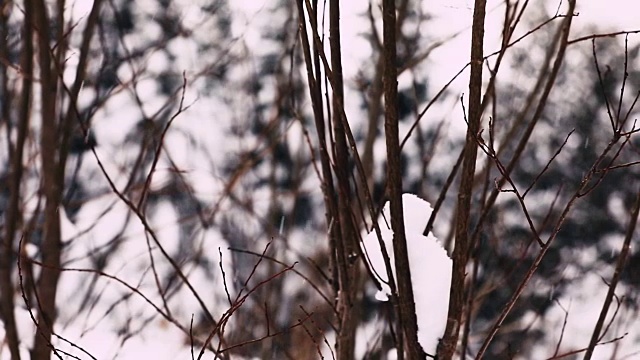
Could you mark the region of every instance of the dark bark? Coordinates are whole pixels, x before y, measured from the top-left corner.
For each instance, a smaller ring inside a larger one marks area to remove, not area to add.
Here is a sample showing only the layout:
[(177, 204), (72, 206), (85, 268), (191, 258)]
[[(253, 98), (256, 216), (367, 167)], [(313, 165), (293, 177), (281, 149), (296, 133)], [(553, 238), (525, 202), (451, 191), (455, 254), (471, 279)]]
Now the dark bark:
[(344, 103), (343, 80), (341, 58), (340, 27), (340, 12), (338, 0), (331, 0), (330, 5), (330, 38), (333, 96), (333, 109), (332, 120), (334, 135), (334, 151), (335, 171), (338, 193), (338, 217), (333, 220), (339, 224), (341, 234), (336, 243), (336, 257), (339, 287), (338, 297), (339, 325), (339, 332), (336, 346), (338, 360), (345, 360), (354, 358), (355, 338), (355, 332), (357, 325), (357, 304), (359, 277), (359, 264), (357, 260), (358, 249), (357, 236), (351, 213), (351, 197), (349, 166), (349, 149), (346, 138), (342, 108)]
[[(310, 48), (308, 40), (309, 38), (306, 28), (303, 0), (297, 0), (300, 34), (307, 74), (307, 78), (314, 117), (314, 121), (319, 143), (318, 145), (320, 156), (322, 174), (323, 178), (321, 183), (325, 204), (325, 217), (327, 222), (329, 239), (331, 267), (333, 284), (334, 291), (338, 291), (336, 256), (337, 251), (336, 245), (340, 230), (338, 226), (332, 226), (333, 220), (337, 214), (337, 207), (329, 154), (327, 149), (326, 128), (324, 119), (321, 86), (320, 60), (317, 46), (313, 41), (313, 62)], [(315, 2), (313, 10), (317, 10)], [(316, 23), (310, 21), (311, 25)], [(314, 17), (318, 14), (314, 12)]]
[[(402, 184), (400, 158), (400, 150), (398, 124), (397, 84), (396, 29), (396, 12), (394, 0), (384, 0), (383, 5), (383, 33), (384, 67), (383, 81), (385, 104), (385, 135), (387, 147), (387, 177), (390, 200), (391, 224), (394, 235), (393, 243), (398, 294), (397, 299), (401, 327), (398, 331), (400, 340), (406, 347), (406, 354), (409, 359), (418, 359), (426, 357), (417, 339), (417, 321), (409, 263), (404, 223), (402, 199)], [(405, 354), (399, 354), (401, 358)]]
[(45, 199), (42, 250), (42, 260), (43, 266), (36, 286), (37, 290), (36, 295), (38, 312), (37, 321), (38, 331), (31, 354), (31, 359), (48, 359), (52, 348), (51, 337), (56, 317), (56, 302), (57, 286), (60, 273), (61, 237), (59, 210), (63, 185), (58, 175), (61, 170), (58, 161), (59, 142), (58, 135), (59, 128), (57, 118), (56, 100), (57, 96), (57, 78), (54, 61), (50, 47), (50, 40), (48, 32), (49, 20), (46, 6), (42, 0), (32, 0), (32, 4), (38, 49), (38, 57), (40, 73), (42, 105), (41, 110), (41, 129), (40, 146), (42, 169), (41, 193)]
[(477, 153), (477, 144), (476, 137), (479, 131), (482, 112), (481, 104), (482, 82), (484, 26), (486, 0), (476, 0), (473, 18), (471, 49), (471, 66), (469, 86), (469, 115), (460, 185), (458, 194), (455, 233), (455, 248), (453, 254), (453, 269), (447, 325), (438, 353), (438, 359), (452, 359), (455, 352), (462, 318), (465, 299), (465, 288), (466, 266), (469, 256), (469, 251), (471, 243), (469, 233), (469, 220), (471, 209), (471, 202)]
[[(24, 148), (29, 125), (32, 84), (33, 61), (32, 26), (31, 17), (25, 16), (22, 36), (25, 40), (23, 44), (21, 64), (23, 72), (22, 85), (22, 91), (20, 99), (20, 118), (18, 119), (17, 134), (15, 145), (9, 143), (9, 154), (10, 170), (8, 182), (10, 196), (6, 211), (5, 233), (0, 250), (0, 303), (2, 320), (4, 325), (8, 345), (12, 359), (20, 359), (19, 346), (14, 310), (14, 287), (11, 275), (14, 267), (14, 257), (15, 237), (19, 226), (22, 222), (20, 207), (20, 191), (23, 172), (23, 162)], [(10, 94), (8, 89), (6, 67), (3, 67), (3, 108), (2, 121), (9, 126), (10, 122)], [(3, 41), (0, 49), (0, 56), (4, 59), (8, 58), (7, 43)], [(3, 16), (2, 29), (6, 30), (8, 17)], [(7, 35), (5, 30), (0, 38), (5, 39)]]

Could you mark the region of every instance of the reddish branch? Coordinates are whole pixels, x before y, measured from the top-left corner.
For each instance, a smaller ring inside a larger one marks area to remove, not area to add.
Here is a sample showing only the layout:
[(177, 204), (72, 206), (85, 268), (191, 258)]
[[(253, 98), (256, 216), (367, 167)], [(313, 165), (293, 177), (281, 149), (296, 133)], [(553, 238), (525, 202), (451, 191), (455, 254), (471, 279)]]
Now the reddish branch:
[[(222, 315), (220, 320), (209, 334), (197, 358), (199, 360), (204, 356), (205, 349), (209, 346), (214, 336), (222, 337), (225, 328), (231, 318), (236, 311), (241, 308), (248, 298), (260, 288), (265, 285), (270, 283), (279, 277), (291, 270), (297, 263), (294, 264), (283, 269), (263, 280), (250, 289), (248, 289), (246, 294), (238, 293), (235, 300), (228, 310)], [(257, 341), (278, 335), (278, 334), (271, 334), (268, 327), (268, 333), (262, 338), (257, 340), (253, 340), (240, 344), (233, 345), (224, 349), (219, 349), (218, 354), (231, 349), (245, 345)], [(257, 267), (261, 263), (262, 257), (256, 263), (252, 271), (245, 281), (245, 287), (253, 276)], [(290, 327), (292, 328), (300, 325), (300, 322)]]

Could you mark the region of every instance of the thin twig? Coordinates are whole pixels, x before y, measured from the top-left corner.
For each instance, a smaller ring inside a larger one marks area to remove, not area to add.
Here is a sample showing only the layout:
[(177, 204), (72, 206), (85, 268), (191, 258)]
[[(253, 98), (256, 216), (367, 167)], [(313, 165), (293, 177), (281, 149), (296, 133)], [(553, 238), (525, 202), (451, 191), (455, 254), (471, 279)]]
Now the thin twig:
[(616, 287), (620, 279), (630, 251), (630, 244), (633, 237), (640, 213), (640, 191), (638, 191), (636, 201), (630, 218), (625, 237), (612, 279), (604, 303), (597, 321), (589, 344), (585, 353), (584, 360), (590, 360), (596, 345), (600, 338), (600, 334), (614, 295)]

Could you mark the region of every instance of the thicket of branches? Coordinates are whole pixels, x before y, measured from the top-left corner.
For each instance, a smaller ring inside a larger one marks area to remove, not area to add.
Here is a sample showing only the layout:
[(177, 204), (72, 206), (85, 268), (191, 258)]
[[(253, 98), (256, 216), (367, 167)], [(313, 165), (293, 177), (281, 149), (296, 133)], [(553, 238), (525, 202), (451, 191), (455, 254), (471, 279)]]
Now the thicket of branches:
[[(462, 34), (431, 33), (429, 3), (408, 0), (371, 2), (363, 18), (369, 26), (358, 30), (371, 52), (353, 77), (343, 75), (351, 50), (343, 42), (340, 0), (269, 1), (253, 18), (242, 18), (233, 1), (95, 0), (87, 13), (74, 12), (74, 2), (27, 0), (0, 3), (0, 162), (0, 317), (4, 328), (1, 355), (16, 359), (127, 357), (135, 346), (158, 347), (153, 338), (172, 339), (176, 353), (160, 355), (199, 358), (386, 359), (397, 350), (397, 358), (591, 358), (595, 351), (619, 359), (640, 343), (637, 333), (640, 274), (636, 227), (640, 206), (639, 146), (636, 106), (640, 92), (637, 30), (575, 36), (576, 0), (560, 2), (554, 14), (525, 0), (475, 1), (464, 67), (443, 86), (431, 83), (431, 54)], [(410, 274), (403, 223), (402, 192), (416, 193), (435, 207), (424, 234), (433, 231), (454, 259), (447, 328), (436, 354), (426, 354), (419, 343), (411, 277), (439, 274)], [(393, 294), (388, 304), (374, 300), (375, 284), (361, 252), (362, 235), (374, 230), (382, 203), (390, 200), (397, 280), (390, 284)], [(572, 298), (598, 296), (597, 320), (589, 325), (590, 339), (565, 332)], [(499, 47), (489, 50), (485, 19), (489, 11), (502, 17)], [(454, 86), (461, 81), (468, 85), (462, 94)]]

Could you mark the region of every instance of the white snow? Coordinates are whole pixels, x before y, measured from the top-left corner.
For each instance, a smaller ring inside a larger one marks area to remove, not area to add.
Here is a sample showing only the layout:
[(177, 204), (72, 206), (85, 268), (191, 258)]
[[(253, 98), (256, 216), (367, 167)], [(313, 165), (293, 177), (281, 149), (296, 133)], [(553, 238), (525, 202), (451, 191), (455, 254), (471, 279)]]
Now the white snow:
[[(452, 261), (439, 241), (430, 231), (426, 237), (422, 234), (432, 213), (431, 205), (426, 201), (413, 194), (404, 194), (402, 198), (406, 237), (418, 325), (418, 338), (421, 345), (428, 354), (435, 354), (437, 345), (445, 330), (448, 310), (452, 268)], [(375, 231), (371, 231), (363, 240), (363, 246), (370, 266), (382, 285), (382, 289), (375, 297), (381, 301), (386, 301), (390, 294), (390, 290), (383, 257)], [(390, 216), (389, 201), (383, 209), (383, 214), (378, 221), (385, 247), (391, 259), (391, 267), (395, 272), (395, 264), (392, 245), (393, 233), (390, 227)]]

